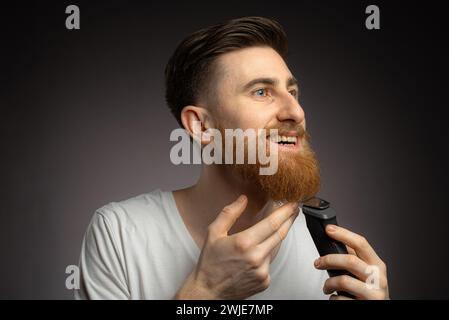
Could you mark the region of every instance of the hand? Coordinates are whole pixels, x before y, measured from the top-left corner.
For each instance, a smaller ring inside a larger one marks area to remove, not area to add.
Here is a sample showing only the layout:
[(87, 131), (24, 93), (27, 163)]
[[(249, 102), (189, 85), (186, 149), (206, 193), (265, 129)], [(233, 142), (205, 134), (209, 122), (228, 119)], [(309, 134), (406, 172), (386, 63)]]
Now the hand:
[[(246, 230), (231, 235), (227, 234), (247, 206), (247, 196), (240, 196), (236, 201), (225, 207), (213, 222), (208, 226), (208, 232), (196, 269), (189, 277), (177, 296), (198, 299), (244, 299), (268, 288), (270, 283), (269, 269), (272, 250), (277, 247), (286, 236), (299, 212), (298, 203), (288, 203), (277, 209), (268, 216)], [(192, 295), (187, 292), (194, 292)]]
[[(330, 294), (336, 291), (342, 291), (350, 293), (358, 300), (372, 299), (377, 300), (389, 299), (389, 295), (386, 266), (373, 249), (365, 238), (344, 228), (333, 225), (328, 225), (325, 230), (329, 236), (334, 239), (340, 241), (346, 245), (348, 249), (349, 254), (331, 254), (318, 258), (315, 262), (316, 269), (330, 269), (347, 270), (358, 278), (356, 278), (346, 275), (331, 277), (326, 280), (323, 289), (324, 293)], [(330, 296), (330, 300), (348, 300), (348, 297), (334, 294)]]

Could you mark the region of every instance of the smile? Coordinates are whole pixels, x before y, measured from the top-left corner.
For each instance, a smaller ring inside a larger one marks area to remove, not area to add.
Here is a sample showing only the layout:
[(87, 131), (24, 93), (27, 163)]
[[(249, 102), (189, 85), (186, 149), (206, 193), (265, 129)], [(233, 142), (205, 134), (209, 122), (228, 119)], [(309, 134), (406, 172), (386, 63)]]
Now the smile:
[(275, 137), (272, 139), (272, 142), (279, 143), (277, 144), (284, 145), (293, 144), (297, 144), (297, 137), (295, 136), (284, 136), (280, 135)]
[(283, 135), (277, 135), (273, 137), (268, 136), (267, 139), (268, 139), (270, 143), (276, 143), (279, 147), (279, 149), (291, 150), (295, 150), (299, 148), (300, 140), (298, 140), (298, 137), (295, 132), (291, 134)]

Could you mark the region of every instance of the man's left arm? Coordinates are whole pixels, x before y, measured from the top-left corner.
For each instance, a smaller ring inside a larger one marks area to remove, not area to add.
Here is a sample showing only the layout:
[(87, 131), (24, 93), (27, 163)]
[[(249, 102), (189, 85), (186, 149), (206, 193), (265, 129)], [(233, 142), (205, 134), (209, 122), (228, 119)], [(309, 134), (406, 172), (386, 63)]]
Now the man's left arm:
[[(378, 300), (389, 299), (389, 295), (386, 264), (382, 261), (368, 242), (364, 237), (339, 226), (332, 225), (328, 225), (325, 230), (330, 237), (343, 243), (348, 247), (349, 254), (331, 254), (318, 258), (315, 262), (316, 269), (331, 269), (346, 270), (352, 273), (356, 278), (346, 275), (331, 277), (327, 279), (324, 285), (323, 290), (326, 294), (330, 294), (336, 291), (343, 291), (352, 294), (355, 298), (360, 300), (373, 299)], [(334, 294), (330, 296), (330, 300), (346, 300), (351, 298)]]

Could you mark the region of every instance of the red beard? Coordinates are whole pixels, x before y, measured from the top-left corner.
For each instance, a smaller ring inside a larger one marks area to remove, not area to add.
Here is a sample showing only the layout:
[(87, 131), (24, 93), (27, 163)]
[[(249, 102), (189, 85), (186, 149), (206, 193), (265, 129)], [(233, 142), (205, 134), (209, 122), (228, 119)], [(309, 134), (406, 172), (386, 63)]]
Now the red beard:
[[(259, 169), (265, 165), (260, 165), (258, 157), (255, 164), (247, 164), (247, 157), (244, 164), (227, 164), (235, 174), (245, 181), (249, 181), (258, 185), (261, 191), (272, 200), (277, 201), (283, 201), (281, 200), (303, 202), (317, 194), (320, 188), (320, 175), (319, 164), (314, 153), (309, 144), (310, 136), (302, 127), (296, 127), (292, 129), (298, 131), (298, 140), (300, 140), (300, 150), (295, 152), (287, 152), (279, 150), (278, 169), (276, 173), (272, 175), (261, 175)], [(280, 136), (285, 129), (280, 128), (268, 128), (267, 132), (271, 129), (278, 129)], [(245, 138), (245, 155), (247, 154), (248, 146), (248, 142)], [(224, 129), (218, 128), (224, 137)], [(234, 160), (235, 156), (236, 145), (234, 141)]]

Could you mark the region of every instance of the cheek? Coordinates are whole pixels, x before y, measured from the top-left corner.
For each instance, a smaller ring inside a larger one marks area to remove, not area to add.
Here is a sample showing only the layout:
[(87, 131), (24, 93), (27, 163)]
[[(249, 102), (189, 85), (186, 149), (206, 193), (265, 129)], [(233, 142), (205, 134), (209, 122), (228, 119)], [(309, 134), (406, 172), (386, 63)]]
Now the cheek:
[(244, 130), (248, 128), (264, 128), (271, 123), (275, 117), (275, 113), (269, 108), (263, 108), (262, 103), (255, 103), (246, 99), (236, 99), (232, 101), (229, 98), (226, 103), (220, 106), (217, 114), (220, 125), (225, 128), (239, 128)]
[(262, 104), (258, 103), (254, 104), (248, 103), (243, 109), (243, 107), (236, 112), (237, 118), (236, 120), (240, 123), (242, 128), (259, 128), (259, 129), (267, 127), (272, 122), (275, 117), (275, 115), (270, 108), (265, 108)]
[(250, 115), (250, 113), (241, 106), (228, 100), (226, 104), (221, 104), (218, 108), (217, 113), (217, 118), (219, 125), (223, 128), (244, 128), (246, 124), (247, 120)]
[(264, 128), (270, 120), (270, 118), (261, 113), (256, 111), (244, 110), (245, 111), (240, 110), (239, 112), (234, 112), (229, 118), (229, 123), (230, 127), (235, 128), (239, 128), (244, 130), (250, 128)]

